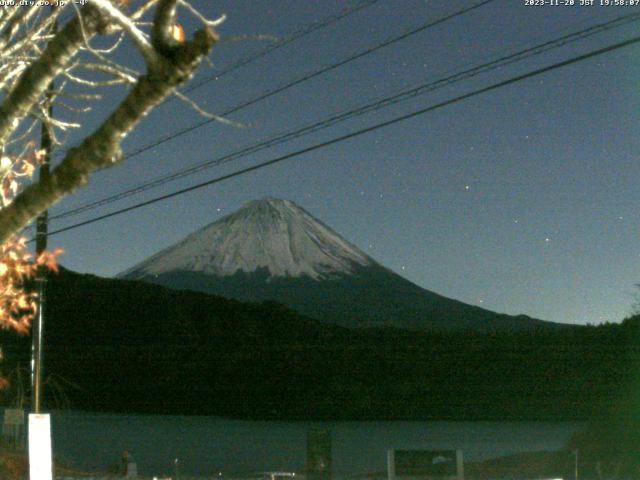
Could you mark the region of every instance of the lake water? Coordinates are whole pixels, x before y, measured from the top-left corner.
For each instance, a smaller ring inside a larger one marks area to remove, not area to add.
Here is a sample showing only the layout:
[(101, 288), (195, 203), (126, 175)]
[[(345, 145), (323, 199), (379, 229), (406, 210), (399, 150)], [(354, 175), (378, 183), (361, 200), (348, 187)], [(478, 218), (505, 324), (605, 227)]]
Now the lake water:
[(126, 449), (135, 457), (140, 474), (149, 476), (171, 474), (174, 459), (179, 458), (183, 474), (207, 476), (221, 472), (225, 474), (238, 474), (254, 471), (303, 471), (306, 463), (306, 434), (310, 429), (323, 428), (330, 430), (333, 444), (333, 474), (338, 477), (385, 470), (386, 451), (390, 448), (462, 449), (466, 460), (479, 460), (516, 452), (560, 449), (575, 432), (582, 428), (582, 424), (567, 422), (447, 422), (443, 421), (407, 422), (267, 422), (229, 420), (212, 417), (124, 415), (96, 414), (78, 412), (54, 412), (51, 417), (54, 454), (82, 470), (103, 471), (119, 463), (121, 452)]

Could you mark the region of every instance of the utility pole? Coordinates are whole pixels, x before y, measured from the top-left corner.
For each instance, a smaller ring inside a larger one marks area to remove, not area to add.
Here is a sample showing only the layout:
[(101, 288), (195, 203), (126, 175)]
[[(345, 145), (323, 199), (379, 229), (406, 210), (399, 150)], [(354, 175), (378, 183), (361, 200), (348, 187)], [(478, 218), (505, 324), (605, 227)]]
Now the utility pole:
[[(36, 280), (38, 296), (37, 316), (32, 327), (32, 357), (31, 361), (32, 383), (31, 408), (32, 413), (40, 413), (41, 409), (42, 389), (42, 369), (44, 324), (46, 309), (46, 293), (47, 271), (46, 266), (40, 266), (36, 274)], [(48, 180), (50, 176), (50, 160), (52, 145), (52, 134), (46, 121), (43, 121), (41, 126), (40, 147), (44, 154), (44, 159), (39, 171), (38, 181), (42, 183)], [(47, 248), (48, 226), (48, 211), (46, 210), (36, 219), (36, 259)], [(47, 98), (49, 103), (47, 107), (49, 118), (51, 118), (53, 111), (52, 98), (54, 86), (54, 82), (49, 83)], [(57, 30), (57, 20), (52, 27), (54, 34)], [(51, 6), (51, 11), (54, 12), (55, 7)]]
[(574, 472), (574, 476), (575, 480), (579, 480), (578, 471), (578, 467), (579, 451), (580, 450), (576, 449), (573, 451), (574, 457), (575, 455)]
[[(42, 393), (42, 368), (44, 324), (46, 309), (46, 292), (47, 272), (45, 266), (40, 266), (37, 272), (36, 280), (38, 295), (38, 302), (37, 315), (32, 330), (32, 413), (40, 413)], [(47, 125), (43, 122), (41, 133), (41, 148), (44, 152), (44, 162), (39, 169), (39, 182), (44, 182), (50, 175), (50, 167), (49, 163), (51, 150), (51, 136)], [(36, 219), (36, 259), (47, 247), (48, 221), (48, 211), (44, 211)], [(52, 107), (48, 106), (51, 114)]]

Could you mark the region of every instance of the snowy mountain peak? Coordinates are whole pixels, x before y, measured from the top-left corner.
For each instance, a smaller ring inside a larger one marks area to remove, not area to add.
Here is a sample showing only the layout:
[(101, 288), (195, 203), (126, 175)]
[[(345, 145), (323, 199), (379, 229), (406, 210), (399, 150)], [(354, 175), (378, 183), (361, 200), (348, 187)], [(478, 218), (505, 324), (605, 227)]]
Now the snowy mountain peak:
[(174, 272), (194, 272), (227, 277), (238, 272), (254, 272), (260, 269), (266, 269), (272, 277), (296, 277), (307, 276), (314, 279), (327, 278), (337, 274), (351, 274), (359, 267), (375, 265), (375, 261), (292, 201), (268, 197), (249, 202), (237, 211), (193, 233), (180, 242), (158, 253), (119, 276), (130, 278), (140, 278)]

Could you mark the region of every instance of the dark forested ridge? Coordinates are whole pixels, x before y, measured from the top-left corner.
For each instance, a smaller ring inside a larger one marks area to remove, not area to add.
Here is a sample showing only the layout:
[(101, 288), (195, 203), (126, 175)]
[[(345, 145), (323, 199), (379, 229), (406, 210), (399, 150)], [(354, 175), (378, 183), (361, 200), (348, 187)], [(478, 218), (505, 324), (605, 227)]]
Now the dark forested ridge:
[[(320, 419), (587, 419), (599, 416), (612, 403), (624, 405), (630, 385), (638, 385), (640, 317), (629, 318), (620, 325), (542, 329), (531, 332), (412, 332), (390, 329), (351, 330), (310, 320), (276, 303), (243, 303), (197, 292), (179, 291), (135, 281), (112, 280), (64, 271), (50, 280), (48, 317), (46, 326), (45, 375), (59, 376), (79, 387), (65, 389), (72, 408), (87, 410), (218, 415), (249, 418)], [(26, 363), (29, 342), (5, 331), (2, 341), (6, 352), (5, 370), (18, 358)]]

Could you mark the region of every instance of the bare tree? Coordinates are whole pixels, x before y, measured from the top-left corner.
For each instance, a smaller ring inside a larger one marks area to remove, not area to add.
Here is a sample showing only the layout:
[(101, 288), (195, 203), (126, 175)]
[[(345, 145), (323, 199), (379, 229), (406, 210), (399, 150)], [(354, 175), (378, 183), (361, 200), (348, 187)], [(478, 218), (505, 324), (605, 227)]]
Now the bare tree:
[[(55, 266), (56, 251), (31, 262), (24, 243), (15, 236), (39, 214), (86, 183), (93, 172), (114, 165), (122, 160), (121, 143), (147, 113), (172, 94), (181, 95), (175, 90), (179, 85), (189, 80), (219, 38), (213, 29), (224, 19), (209, 20), (184, 0), (145, 0), (129, 5), (127, 0), (89, 0), (81, 8), (73, 2), (61, 2), (54, 8), (43, 7), (39, 1), (16, 2), (16, 6), (4, 6), (0, 11), (0, 191), (1, 195), (0, 224), (0, 325), (25, 331), (35, 308), (34, 297), (21, 291), (20, 286), (26, 276), (32, 275), (37, 264)], [(126, 96), (94, 131), (87, 133), (79, 144), (68, 151), (47, 177), (22, 187), (19, 180), (30, 177), (43, 156), (30, 140), (37, 125), (44, 123), (54, 144), (61, 144), (66, 131), (82, 125), (50, 114), (49, 106), (54, 102), (62, 111), (83, 112), (90, 109), (90, 102), (100, 99), (100, 88), (122, 83), (127, 89)], [(112, 60), (112, 54), (124, 43), (133, 44), (147, 71), (139, 73)], [(179, 9), (197, 19), (203, 26), (187, 40), (177, 18)], [(94, 47), (96, 36), (113, 40), (109, 47)]]

